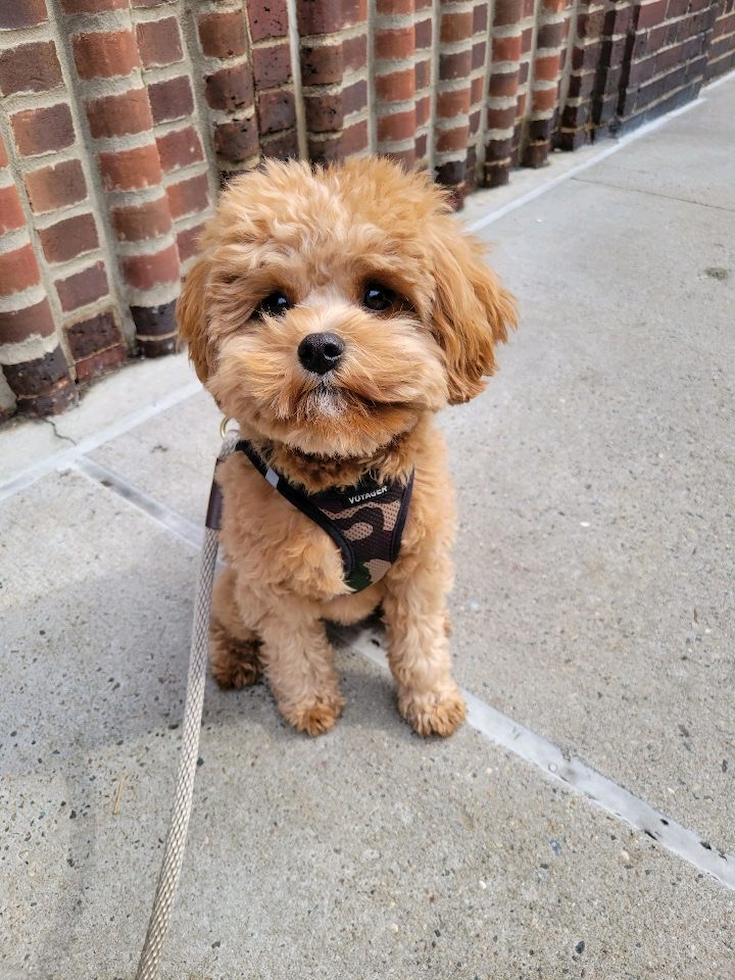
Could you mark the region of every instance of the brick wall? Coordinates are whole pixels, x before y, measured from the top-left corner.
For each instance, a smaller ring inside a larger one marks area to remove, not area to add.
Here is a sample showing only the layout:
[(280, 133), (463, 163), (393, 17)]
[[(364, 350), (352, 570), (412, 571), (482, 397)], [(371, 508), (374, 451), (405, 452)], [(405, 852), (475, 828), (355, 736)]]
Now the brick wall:
[(735, 68), (735, 0), (58, 0), (0, 0), (0, 420), (17, 411), (38, 415), (59, 412), (74, 401), (82, 385), (134, 355), (162, 355), (175, 348), (175, 300), (221, 183), (265, 157), (306, 157), (319, 163), (368, 152), (388, 154), (406, 164), (427, 169), (460, 200), (473, 186), (505, 184), (514, 166), (543, 166), (553, 148), (568, 149), (642, 122), (695, 97), (704, 82)]

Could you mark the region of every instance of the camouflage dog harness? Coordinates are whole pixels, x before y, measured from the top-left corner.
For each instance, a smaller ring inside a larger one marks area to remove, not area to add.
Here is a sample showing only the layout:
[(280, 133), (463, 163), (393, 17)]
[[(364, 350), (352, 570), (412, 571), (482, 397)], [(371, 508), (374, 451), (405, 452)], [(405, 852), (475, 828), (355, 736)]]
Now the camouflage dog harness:
[(405, 485), (393, 480), (382, 484), (367, 476), (353, 486), (345, 489), (332, 488), (312, 495), (297, 489), (264, 462), (251, 444), (241, 439), (234, 448), (244, 453), (255, 467), (276, 490), (295, 507), (320, 526), (332, 539), (340, 549), (346, 583), (356, 592), (368, 587), (382, 578), (398, 555), (413, 488), (413, 473)]

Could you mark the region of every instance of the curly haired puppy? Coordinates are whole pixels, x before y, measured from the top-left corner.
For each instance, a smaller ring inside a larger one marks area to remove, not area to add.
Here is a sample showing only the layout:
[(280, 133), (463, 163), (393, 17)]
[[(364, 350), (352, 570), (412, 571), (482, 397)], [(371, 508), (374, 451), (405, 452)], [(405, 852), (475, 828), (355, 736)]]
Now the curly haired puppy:
[(253, 683), (262, 667), (284, 717), (297, 729), (316, 735), (332, 728), (345, 706), (323, 621), (354, 624), (380, 605), (387, 629), (389, 663), (397, 685), (399, 710), (419, 734), (451, 735), (463, 720), (466, 708), (451, 674), (446, 601), (452, 578), (450, 554), (455, 518), (444, 445), (432, 417), (442, 406), (464, 402), (479, 394), (495, 368), (493, 348), (515, 324), (514, 303), (482, 261), (480, 245), (461, 232), (444, 195), (424, 174), (406, 173), (385, 159), (368, 159), (315, 169), (304, 163), (269, 163), (230, 182), (202, 239), (202, 252), (187, 278), (177, 309), (180, 329), (198, 373), (225, 416), (237, 421), (244, 441), (217, 471), (224, 499), (222, 540), (228, 564), (215, 584), (210, 639), (212, 673), (223, 688)]

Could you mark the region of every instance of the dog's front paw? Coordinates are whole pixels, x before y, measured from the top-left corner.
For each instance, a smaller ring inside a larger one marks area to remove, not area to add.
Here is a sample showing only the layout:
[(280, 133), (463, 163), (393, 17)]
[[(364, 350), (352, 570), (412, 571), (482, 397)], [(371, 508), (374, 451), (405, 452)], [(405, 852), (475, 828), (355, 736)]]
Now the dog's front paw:
[(297, 731), (302, 731), (311, 736), (315, 736), (326, 733), (332, 729), (341, 715), (345, 704), (345, 700), (339, 693), (323, 697), (318, 697), (286, 708), (280, 707), (283, 715)]
[(230, 636), (220, 624), (213, 622), (210, 627), (209, 642), (209, 656), (212, 675), (221, 689), (238, 689), (255, 684), (258, 679), (261, 669), (259, 652), (260, 644), (256, 637), (251, 640), (238, 640)]
[(407, 689), (399, 691), (398, 703), (400, 713), (412, 726), (419, 735), (426, 736), (435, 734), (445, 737), (452, 735), (466, 718), (466, 707), (458, 689), (453, 686), (438, 690), (419, 694)]

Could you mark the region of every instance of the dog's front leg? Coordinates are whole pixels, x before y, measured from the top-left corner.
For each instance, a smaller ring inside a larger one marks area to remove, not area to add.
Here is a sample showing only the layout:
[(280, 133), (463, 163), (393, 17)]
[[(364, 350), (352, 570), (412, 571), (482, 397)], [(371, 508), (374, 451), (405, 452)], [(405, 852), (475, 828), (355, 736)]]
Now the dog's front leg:
[(388, 633), (388, 658), (391, 670), (398, 687), (398, 704), (400, 712), (420, 735), (438, 734), (444, 736), (451, 735), (465, 718), (466, 709), (458, 688), (451, 675), (448, 635), (448, 618), (445, 607), (445, 581), (449, 581), (449, 572), (441, 574), (444, 563), (440, 555), (434, 560), (413, 564), (409, 574), (390, 580), (383, 602), (384, 617)]
[(296, 601), (281, 601), (277, 609), (272, 607), (261, 618), (258, 628), (264, 644), (261, 652), (265, 673), (282, 714), (297, 730), (304, 731), (313, 736), (329, 731), (340, 716), (345, 703), (334, 667), (334, 652), (326, 636), (324, 624), (307, 604)]

